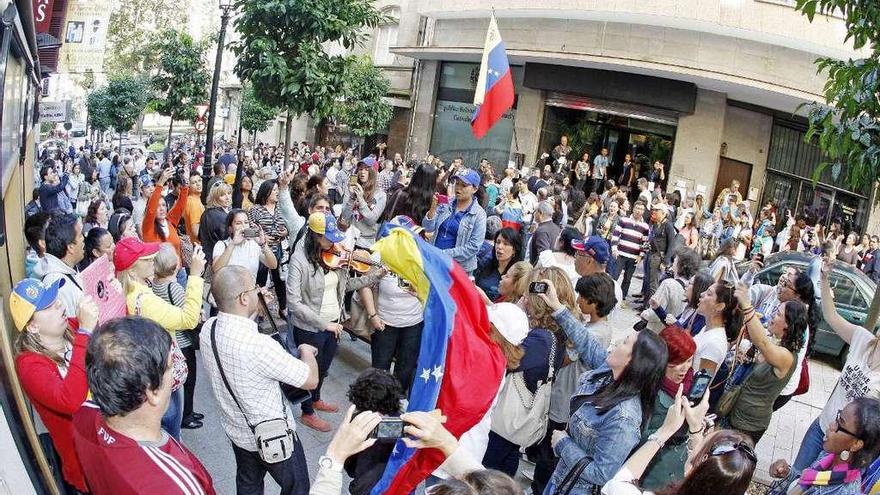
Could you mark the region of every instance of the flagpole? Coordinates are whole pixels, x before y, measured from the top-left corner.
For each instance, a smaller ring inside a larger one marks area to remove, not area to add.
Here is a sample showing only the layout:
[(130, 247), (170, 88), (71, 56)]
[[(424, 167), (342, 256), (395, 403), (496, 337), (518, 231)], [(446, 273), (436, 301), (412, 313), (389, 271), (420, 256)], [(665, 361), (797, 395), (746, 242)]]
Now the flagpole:
[[(516, 151), (514, 152), (518, 154), (520, 151), (518, 143), (518, 138), (515, 121), (514, 119), (513, 133), (515, 150)], [(496, 17), (496, 13), (495, 11), (494, 4), (490, 6), (491, 10), (491, 15), (494, 19)]]

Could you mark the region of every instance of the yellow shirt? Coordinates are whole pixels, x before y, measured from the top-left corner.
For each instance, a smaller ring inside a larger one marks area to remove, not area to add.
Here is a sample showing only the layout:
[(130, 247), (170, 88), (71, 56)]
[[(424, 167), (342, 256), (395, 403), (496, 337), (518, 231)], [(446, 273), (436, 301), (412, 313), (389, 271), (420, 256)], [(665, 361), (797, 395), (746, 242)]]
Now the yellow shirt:
[(133, 282), (126, 297), (128, 315), (135, 315), (150, 319), (158, 324), (170, 333), (174, 337), (177, 330), (189, 330), (195, 328), (199, 321), (201, 315), (204, 281), (201, 277), (190, 275), (186, 287), (183, 307), (177, 307), (156, 296), (150, 288), (141, 283)]
[(339, 276), (335, 270), (329, 270), (324, 276), (324, 283), (322, 300), (319, 315), (324, 320), (335, 321), (340, 318), (341, 310), (337, 295), (337, 286), (339, 282)]

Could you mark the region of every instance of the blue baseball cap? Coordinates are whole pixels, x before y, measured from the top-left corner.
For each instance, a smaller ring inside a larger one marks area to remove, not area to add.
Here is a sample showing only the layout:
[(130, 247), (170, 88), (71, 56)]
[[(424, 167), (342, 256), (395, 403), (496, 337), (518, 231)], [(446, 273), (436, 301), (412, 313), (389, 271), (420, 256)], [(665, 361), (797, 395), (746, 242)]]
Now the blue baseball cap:
[(315, 212), (310, 215), (308, 219), (308, 225), (309, 229), (318, 234), (324, 235), (328, 240), (334, 243), (341, 242), (345, 237), (343, 233), (338, 229), (335, 217), (331, 214), (327, 213)]
[(23, 331), (35, 312), (43, 310), (52, 305), (57, 298), (59, 289), (64, 285), (66, 279), (62, 278), (47, 286), (37, 279), (29, 278), (21, 281), (14, 287), (10, 297), (10, 311), (15, 324), (18, 330)]
[(365, 166), (371, 168), (378, 169), (378, 163), (376, 159), (371, 155), (364, 158), (357, 163), (358, 167)]
[(455, 179), (463, 182), (476, 188), (480, 186), (481, 182), (481, 178), (479, 174), (475, 171), (470, 169), (462, 169), (455, 175)]
[(571, 246), (576, 250), (584, 252), (594, 258), (598, 263), (603, 264), (607, 263), (610, 257), (608, 245), (604, 239), (598, 236), (591, 236), (582, 240), (578, 239), (573, 239), (571, 242)]

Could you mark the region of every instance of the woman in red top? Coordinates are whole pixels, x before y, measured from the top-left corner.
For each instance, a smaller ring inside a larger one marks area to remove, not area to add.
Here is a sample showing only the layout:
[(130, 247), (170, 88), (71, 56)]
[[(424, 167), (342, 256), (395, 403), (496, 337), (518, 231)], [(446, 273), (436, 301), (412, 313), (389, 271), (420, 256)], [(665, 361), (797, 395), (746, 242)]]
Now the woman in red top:
[(60, 456), (64, 481), (69, 485), (68, 493), (74, 493), (71, 488), (86, 494), (87, 489), (81, 467), (74, 450), (72, 416), (87, 398), (88, 388), (85, 367), (85, 358), (89, 335), (98, 323), (98, 309), (96, 304), (88, 295), (80, 301), (77, 312), (78, 330), (74, 331), (65, 316), (64, 305), (57, 299), (58, 289), (66, 280), (62, 279), (47, 287), (35, 279), (25, 279), (16, 285), (10, 297), (10, 310), (16, 326), (20, 332), (16, 340), (16, 369), (21, 385), (48, 430), (54, 446)]
[(181, 247), (178, 229), (189, 194), (189, 190), (186, 176), (182, 175), (183, 186), (180, 190), (178, 198), (170, 211), (162, 194), (165, 184), (174, 173), (174, 168), (165, 168), (160, 175), (155, 188), (147, 203), (142, 224), (142, 240), (146, 242), (168, 242), (174, 245), (179, 257), (181, 254)]

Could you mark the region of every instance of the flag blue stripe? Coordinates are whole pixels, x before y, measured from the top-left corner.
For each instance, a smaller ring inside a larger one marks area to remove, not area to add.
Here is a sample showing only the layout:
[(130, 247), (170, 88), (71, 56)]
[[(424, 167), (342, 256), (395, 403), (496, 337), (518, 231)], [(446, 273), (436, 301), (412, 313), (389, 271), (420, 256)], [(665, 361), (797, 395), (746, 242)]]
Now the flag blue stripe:
[[(413, 236), (421, 254), (424, 273), (430, 284), (429, 290), (424, 310), (424, 321), (419, 358), (408, 406), (409, 411), (432, 411), (436, 406), (442, 382), (442, 376), (429, 375), (427, 380), (421, 375), (426, 370), (434, 371), (438, 366), (445, 374), (445, 362), (448, 342), (453, 328), (456, 305), (450, 295), (452, 284), (451, 270), (452, 260), (435, 247), (417, 236)], [(409, 461), (417, 450), (406, 447), (402, 441), (398, 440), (382, 477), (372, 490), (372, 495), (381, 495), (388, 488), (401, 467)]]
[(486, 84), (486, 92), (488, 93), (492, 88), (506, 73), (509, 69), (509, 64), (506, 52), (504, 41), (501, 41), (490, 51), (488, 59), (488, 66)]

